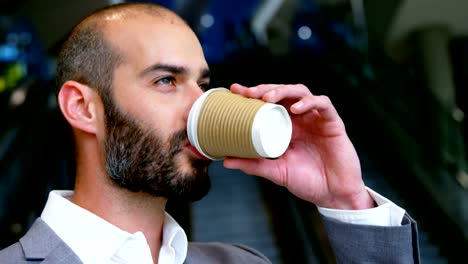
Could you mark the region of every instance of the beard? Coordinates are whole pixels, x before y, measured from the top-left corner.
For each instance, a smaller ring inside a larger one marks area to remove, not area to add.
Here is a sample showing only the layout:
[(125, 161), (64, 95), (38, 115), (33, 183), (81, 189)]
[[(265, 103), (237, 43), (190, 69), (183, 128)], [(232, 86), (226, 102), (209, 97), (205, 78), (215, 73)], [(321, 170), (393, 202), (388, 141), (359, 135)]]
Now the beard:
[(161, 136), (139, 124), (132, 118), (119, 110), (114, 102), (106, 104), (105, 119), (107, 136), (105, 142), (105, 159), (107, 172), (113, 182), (121, 187), (134, 192), (142, 192), (158, 197), (183, 201), (197, 201), (207, 194), (211, 185), (207, 171), (210, 161), (196, 159), (188, 156), (191, 169), (189, 172), (182, 172), (178, 166), (177, 161), (178, 154), (182, 155), (183, 145), (187, 140), (186, 130), (182, 130), (175, 133), (165, 142)]

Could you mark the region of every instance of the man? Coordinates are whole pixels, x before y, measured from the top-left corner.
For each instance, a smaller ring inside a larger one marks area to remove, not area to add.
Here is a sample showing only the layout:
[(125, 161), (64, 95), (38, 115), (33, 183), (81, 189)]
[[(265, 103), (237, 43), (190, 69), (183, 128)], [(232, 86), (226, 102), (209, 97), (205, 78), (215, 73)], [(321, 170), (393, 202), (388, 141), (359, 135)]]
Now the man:
[[(249, 248), (215, 243), (188, 243), (184, 232), (165, 211), (166, 201), (171, 198), (194, 200), (202, 198), (210, 188), (206, 170), (209, 163), (189, 143), (185, 129), (190, 107), (209, 84), (209, 71), (199, 42), (193, 32), (179, 16), (157, 5), (132, 3), (113, 6), (97, 11), (80, 22), (72, 31), (58, 58), (58, 100), (62, 113), (73, 129), (76, 148), (76, 182), (74, 191), (52, 191), (41, 216), (21, 240), (0, 253), (0, 263), (25, 263), (32, 260), (53, 263), (268, 263), (264, 256)], [(360, 164), (354, 148), (347, 135), (342, 121), (327, 97), (313, 95), (304, 85), (261, 85), (249, 88), (234, 83), (230, 88), (234, 93), (275, 103), (279, 102), (289, 109), (293, 124), (293, 136), (289, 149), (277, 160), (228, 158), (224, 162), (225, 167), (239, 169), (249, 174), (261, 176), (285, 187), (295, 195), (319, 206), (338, 262), (357, 263), (405, 263), (418, 262), (417, 242), (415, 224), (403, 210), (365, 187), (361, 177)]]

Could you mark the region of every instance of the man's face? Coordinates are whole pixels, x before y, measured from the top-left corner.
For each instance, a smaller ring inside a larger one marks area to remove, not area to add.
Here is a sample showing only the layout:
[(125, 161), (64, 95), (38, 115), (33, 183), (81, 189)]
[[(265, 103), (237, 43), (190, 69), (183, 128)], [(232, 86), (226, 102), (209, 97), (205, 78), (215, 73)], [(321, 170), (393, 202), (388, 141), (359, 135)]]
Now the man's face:
[(189, 143), (185, 130), (188, 113), (192, 104), (203, 92), (199, 87), (206, 87), (209, 83), (208, 68), (200, 44), (191, 30), (185, 25), (168, 23), (146, 15), (131, 20), (119, 21), (107, 28), (108, 38), (122, 56), (123, 62), (115, 69), (110, 102), (105, 103), (105, 126), (98, 138), (102, 139), (107, 170), (112, 179), (121, 186), (134, 191), (142, 191), (156, 196), (196, 200), (205, 195), (209, 188), (209, 180), (207, 174), (208, 161), (202, 159), (198, 152)]

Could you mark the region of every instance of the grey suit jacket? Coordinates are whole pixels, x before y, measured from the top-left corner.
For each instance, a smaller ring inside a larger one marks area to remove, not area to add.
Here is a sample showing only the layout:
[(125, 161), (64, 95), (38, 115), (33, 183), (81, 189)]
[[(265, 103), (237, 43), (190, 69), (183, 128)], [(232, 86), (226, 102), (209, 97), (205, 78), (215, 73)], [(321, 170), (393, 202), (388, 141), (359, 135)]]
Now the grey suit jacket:
[[(417, 243), (417, 233), (416, 224), (409, 216), (405, 216), (401, 227), (380, 227), (349, 225), (324, 217), (322, 218), (338, 263), (419, 263), (419, 255)], [(75, 254), (53, 231), (48, 225), (39, 218), (35, 222), (27, 233), (16, 243), (0, 251), (0, 264), (37, 263), (57, 263), (78, 264), (83, 262)], [(185, 264), (243, 264), (257, 264), (270, 263), (263, 255), (252, 249), (238, 245), (231, 245), (219, 243), (196, 243), (190, 242)]]

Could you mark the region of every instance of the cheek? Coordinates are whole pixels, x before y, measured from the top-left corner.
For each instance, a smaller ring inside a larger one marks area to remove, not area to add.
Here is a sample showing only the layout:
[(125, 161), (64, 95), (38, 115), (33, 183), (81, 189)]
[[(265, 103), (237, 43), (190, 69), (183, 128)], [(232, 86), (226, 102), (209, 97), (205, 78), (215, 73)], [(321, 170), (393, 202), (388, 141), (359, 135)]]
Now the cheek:
[(175, 103), (173, 104), (161, 104), (157, 107), (153, 107), (144, 113), (142, 113), (146, 118), (146, 122), (157, 130), (163, 137), (168, 138), (176, 132), (186, 128), (186, 123), (184, 120), (184, 112), (182, 107), (177, 107)]
[(126, 108), (131, 114), (149, 127), (156, 129), (167, 136), (186, 127), (186, 120), (184, 117), (190, 104), (188, 96), (184, 91), (189, 90), (182, 87), (176, 92), (170, 93), (158, 93), (150, 89), (144, 89), (142, 92), (131, 99), (131, 103), (126, 105)]

